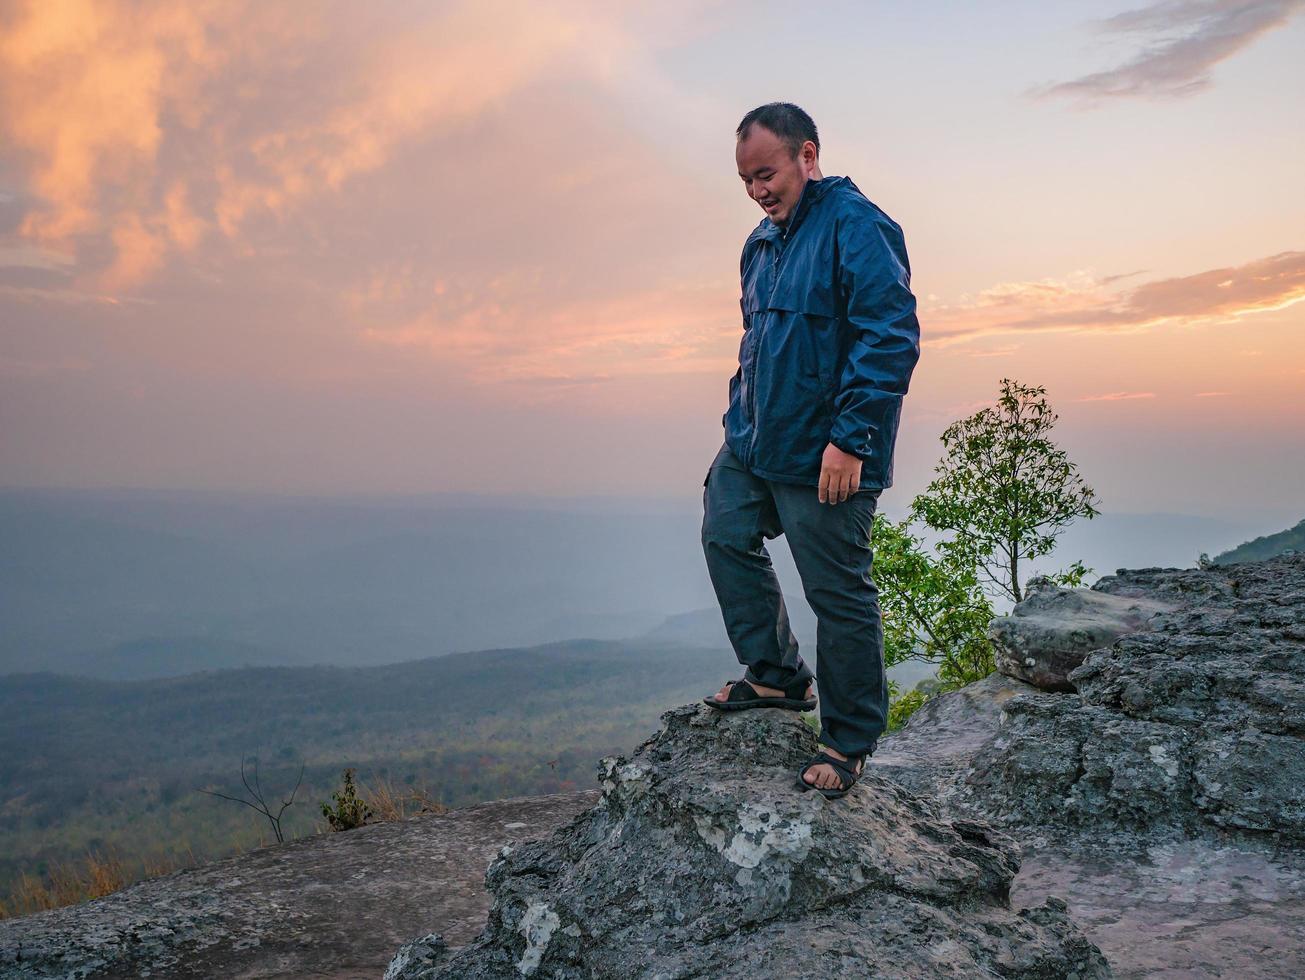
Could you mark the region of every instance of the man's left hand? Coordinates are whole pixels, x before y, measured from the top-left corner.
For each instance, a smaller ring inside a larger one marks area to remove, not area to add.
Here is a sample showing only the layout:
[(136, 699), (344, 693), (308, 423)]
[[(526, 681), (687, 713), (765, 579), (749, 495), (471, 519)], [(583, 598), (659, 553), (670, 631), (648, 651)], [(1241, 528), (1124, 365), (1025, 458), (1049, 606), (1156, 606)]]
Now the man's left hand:
[(847, 500), (859, 487), (862, 463), (858, 457), (847, 453), (831, 443), (824, 449), (818, 490), (820, 503), (836, 504)]

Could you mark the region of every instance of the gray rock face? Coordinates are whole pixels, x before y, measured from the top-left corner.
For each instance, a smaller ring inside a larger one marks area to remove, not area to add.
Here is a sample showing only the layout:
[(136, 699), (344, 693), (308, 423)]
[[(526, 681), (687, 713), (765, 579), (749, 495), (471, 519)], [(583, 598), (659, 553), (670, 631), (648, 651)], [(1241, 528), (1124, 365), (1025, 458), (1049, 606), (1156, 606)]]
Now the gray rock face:
[(1069, 673), (1079, 666), (1089, 652), (1110, 645), (1121, 636), (1146, 629), (1149, 621), (1158, 614), (1175, 609), (1175, 603), (1141, 595), (1118, 595), (1096, 588), (1060, 588), (1045, 584), (1030, 583), (1028, 596), (1015, 606), (1010, 615), (993, 619), (988, 634), (994, 645), (997, 670), (1006, 675), (1047, 691), (1073, 691), (1075, 686), (1069, 680)]
[(946, 802), (964, 789), (964, 780), (976, 753), (987, 745), (998, 728), (1004, 707), (1011, 699), (1023, 694), (1039, 694), (1038, 688), (994, 672), (986, 678), (953, 692), (930, 699), (912, 715), (903, 729), (882, 739), (870, 762), (876, 769), (915, 792), (941, 802)]
[(1068, 676), (1078, 695), (1028, 694), (1006, 702), (1000, 731), (975, 757), (966, 785), (980, 812), (1001, 821), (1099, 832), (1104, 826), (1197, 833), (1209, 828), (1274, 835), (1297, 844), (1305, 841), (1305, 556), (1284, 556), (1273, 560), (1200, 570), (1154, 569), (1124, 572), (1096, 584), (1099, 590), (1138, 601), (1141, 593), (1172, 606), (1148, 620), (1146, 631), (1127, 634), (1091, 654)]
[(1228, 977), (1250, 980), (1305, 976), (1305, 843), (1302, 839), (1305, 750), (1302, 733), (1305, 627), (1305, 555), (1202, 570), (1152, 569), (1122, 572), (1098, 582), (1093, 591), (1169, 604), (1172, 608), (1094, 652), (1069, 677), (1080, 693), (1052, 694), (998, 674), (926, 704), (902, 731), (883, 739), (872, 763), (887, 776), (933, 799), (949, 813), (996, 822), (1023, 843), (1021, 870), (1012, 887), (1013, 901), (1028, 904), (1053, 894), (1065, 897), (1076, 921), (1104, 952), (1118, 976), (1155, 978)]
[(1100, 977), (1110, 975), (1104, 959), (1071, 923), (1063, 902), (1051, 898), (1035, 909), (1012, 910), (1007, 897), (1019, 863), (1014, 842), (977, 821), (941, 816), (934, 806), (874, 771), (841, 800), (829, 800), (796, 787), (796, 771), (816, 747), (812, 730), (791, 712), (763, 709), (727, 714), (691, 705), (664, 714), (665, 728), (627, 758), (604, 759), (600, 803), (546, 839), (506, 849), (485, 875), (493, 900), (487, 927), (476, 943), (449, 955), (432, 935), (401, 950), (386, 976), (391, 980), (426, 978), (759, 977), (825, 978), (843, 968), (871, 977)]

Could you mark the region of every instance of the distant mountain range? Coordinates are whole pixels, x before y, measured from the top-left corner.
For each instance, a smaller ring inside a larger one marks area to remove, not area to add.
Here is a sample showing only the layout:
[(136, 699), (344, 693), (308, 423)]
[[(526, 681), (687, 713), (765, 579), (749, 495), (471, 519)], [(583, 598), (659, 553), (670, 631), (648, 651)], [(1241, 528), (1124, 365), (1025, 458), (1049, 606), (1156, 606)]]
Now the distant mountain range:
[[(324, 666), (238, 667), (135, 680), (108, 680), (43, 673), (0, 674), (0, 811), (6, 822), (6, 849), (0, 860), (0, 893), (21, 871), (36, 872), (87, 849), (111, 845), (133, 858), (190, 847), (210, 856), (260, 841), (267, 828), (250, 810), (197, 792), (203, 786), (238, 795), (241, 755), (259, 755), (263, 784), (276, 793), (287, 794), (302, 762), (306, 768), (298, 806), (288, 811), (286, 825), (291, 834), (309, 832), (346, 766), (356, 766), (362, 784), (388, 778), (402, 789), (427, 787), (446, 805), (592, 787), (594, 764), (604, 755), (627, 751), (656, 728), (661, 711), (701, 698), (741, 672), (728, 644), (699, 645), (697, 636), (723, 630), (715, 609), (675, 618), (647, 635), (623, 641), (582, 640), (445, 655), (386, 665), (359, 667)], [(199, 641), (187, 663), (172, 664), (176, 645), (125, 645), (123, 672), (164, 671), (212, 659)], [(891, 672), (905, 688), (932, 670), (914, 663)]]
[(214, 854), (241, 842), (256, 843), (267, 828), (252, 810), (196, 792), (201, 786), (239, 795), (241, 755), (259, 755), (262, 783), (274, 794), (288, 794), (301, 763), (307, 768), (296, 806), (287, 812), (287, 828), (302, 834), (322, 818), (317, 805), (338, 787), (343, 766), (356, 766), (363, 784), (389, 777), (402, 789), (427, 786), (444, 804), (459, 805), (507, 796), (585, 788), (594, 784), (593, 766), (602, 755), (627, 751), (654, 729), (661, 711), (707, 695), (739, 670), (731, 652), (660, 642), (580, 640), (521, 649), (494, 649), (370, 667), (306, 666), (235, 668), (148, 680), (109, 681), (42, 673), (0, 675), (0, 812), (4, 815), (6, 847), (0, 861), (0, 883), (91, 847), (113, 844), (129, 856), (187, 847)]
[(1276, 533), (1258, 537), (1237, 547), (1219, 554), (1212, 560), (1217, 564), (1227, 564), (1246, 561), (1261, 560), (1290, 552), (1305, 552), (1305, 518), (1293, 527)]
[[(384, 664), (497, 647), (523, 647), (581, 637), (610, 640), (648, 635), (723, 646), (724, 636), (700, 547), (700, 505), (638, 502), (557, 501), (524, 498), (511, 506), (456, 500), (323, 499), (195, 492), (0, 490), (0, 672), (44, 670), (102, 678), (137, 679), (251, 665)], [(1265, 517), (1222, 521), (1181, 515), (1106, 514), (1068, 528), (1057, 553), (1036, 562), (1030, 571), (1055, 569), (1081, 557), (1099, 576), (1121, 566), (1194, 565), (1198, 554), (1228, 547), (1264, 531)], [(799, 638), (812, 647), (816, 629), (783, 537), (768, 543)]]
[(183, 670), (251, 664), (379, 664), (499, 646), (524, 646), (579, 637), (614, 639), (650, 630), (672, 611), (704, 607), (714, 600), (698, 542), (698, 518), (682, 513), (585, 513), (464, 506), (436, 508), (416, 503), (151, 493), (0, 491), (0, 672), (44, 670), (112, 677), (152, 676), (167, 666), (167, 654), (132, 670), (130, 653), (173, 649)]

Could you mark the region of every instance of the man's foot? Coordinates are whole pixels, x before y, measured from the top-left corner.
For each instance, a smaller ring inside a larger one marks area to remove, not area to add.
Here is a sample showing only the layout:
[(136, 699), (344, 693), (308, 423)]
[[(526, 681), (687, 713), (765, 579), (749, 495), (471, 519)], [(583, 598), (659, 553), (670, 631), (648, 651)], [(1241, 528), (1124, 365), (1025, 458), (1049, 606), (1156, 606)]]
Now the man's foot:
[[(802, 780), (817, 789), (827, 789), (836, 790), (842, 788), (843, 782), (830, 764), (821, 763), (812, 767), (802, 774)], [(821, 751), (828, 755), (841, 760), (846, 761), (848, 757), (829, 746), (821, 744)], [(863, 757), (855, 770), (858, 776), (864, 771), (865, 760)]]
[[(786, 697), (785, 692), (781, 689), (769, 687), (749, 681), (749, 685), (761, 696), (770, 697)], [(718, 692), (712, 696), (716, 701), (724, 702), (728, 696), (731, 688), (735, 682), (726, 682)], [(815, 697), (814, 688), (814, 683), (809, 683), (804, 699), (809, 700)]]
[(729, 712), (753, 708), (771, 708), (803, 712), (815, 709), (817, 705), (814, 689), (813, 678), (808, 678), (807, 682), (796, 681), (782, 689), (754, 684), (746, 679), (726, 682), (720, 692), (701, 698), (713, 710)]

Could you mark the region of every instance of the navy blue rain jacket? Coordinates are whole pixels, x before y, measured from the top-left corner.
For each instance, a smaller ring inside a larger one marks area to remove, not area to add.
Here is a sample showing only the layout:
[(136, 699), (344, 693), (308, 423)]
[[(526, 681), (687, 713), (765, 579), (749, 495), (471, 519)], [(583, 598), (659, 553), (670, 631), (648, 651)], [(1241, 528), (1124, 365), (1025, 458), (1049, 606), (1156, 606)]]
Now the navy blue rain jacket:
[(843, 175), (806, 181), (793, 215), (783, 228), (765, 217), (744, 243), (740, 265), (743, 326), (738, 369), (729, 385), (729, 406), (722, 418), (729, 450), (754, 474), (779, 482), (818, 486), (823, 453), (829, 442), (863, 460), (859, 488), (886, 488), (892, 485), (894, 448), (904, 394), (919, 356), (919, 328), (902, 229)]

